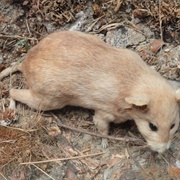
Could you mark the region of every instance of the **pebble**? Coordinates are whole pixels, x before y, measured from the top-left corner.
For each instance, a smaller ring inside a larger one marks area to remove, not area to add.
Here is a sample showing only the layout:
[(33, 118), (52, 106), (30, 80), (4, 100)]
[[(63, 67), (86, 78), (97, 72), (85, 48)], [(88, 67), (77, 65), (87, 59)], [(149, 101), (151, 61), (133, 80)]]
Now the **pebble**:
[(83, 141), (85, 142), (90, 141), (92, 140), (92, 136), (88, 134), (85, 134), (83, 137)]
[(165, 52), (169, 52), (171, 50), (168, 48), (163, 51)]

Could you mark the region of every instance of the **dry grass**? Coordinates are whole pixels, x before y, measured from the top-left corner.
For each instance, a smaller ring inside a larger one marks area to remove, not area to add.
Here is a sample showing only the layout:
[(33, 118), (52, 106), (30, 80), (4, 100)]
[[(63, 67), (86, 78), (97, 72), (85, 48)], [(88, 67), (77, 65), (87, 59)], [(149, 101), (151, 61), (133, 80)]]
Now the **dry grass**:
[(179, 25), (180, 13), (180, 2), (177, 0), (172, 0), (174, 1), (169, 0), (161, 1), (162, 0), (157, 1), (153, 0), (154, 1), (138, 0), (129, 1), (123, 0), (109, 0), (101, 1), (103, 0), (97, 1), (98, 0), (92, 1), (93, 0), (71, 1), (59, 0), (53, 1), (49, 0), (37, 1), (24, 0), (24, 6), (29, 6), (31, 14), (36, 13), (42, 16), (44, 20), (51, 20), (54, 24), (58, 25), (62, 25), (68, 22), (75, 20), (75, 14), (80, 11), (87, 8), (88, 1), (92, 3), (93, 7), (94, 16), (97, 17), (102, 16), (102, 13), (108, 17), (109, 12), (111, 15), (111, 19), (116, 13), (116, 17), (120, 13), (130, 10), (135, 18), (140, 18), (149, 17), (153, 18), (153, 22), (159, 22), (159, 16), (160, 16), (164, 25), (172, 24), (174, 22), (178, 22), (177, 26)]
[(9, 162), (16, 161), (25, 153), (23, 152), (28, 152), (31, 148), (33, 144), (31, 135), (27, 132), (20, 130), (12, 128), (0, 126), (0, 140), (1, 138), (0, 145), (0, 158), (1, 156), (0, 162), (0, 166), (3, 166), (9, 163)]

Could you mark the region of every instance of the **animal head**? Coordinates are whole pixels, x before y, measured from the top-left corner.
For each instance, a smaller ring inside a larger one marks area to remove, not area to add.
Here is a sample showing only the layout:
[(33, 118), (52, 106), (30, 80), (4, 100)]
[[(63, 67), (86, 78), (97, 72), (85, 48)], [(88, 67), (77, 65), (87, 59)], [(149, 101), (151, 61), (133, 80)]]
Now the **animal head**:
[(125, 101), (132, 107), (128, 110), (131, 116), (134, 120), (139, 130), (152, 150), (162, 153), (170, 147), (171, 141), (173, 137), (179, 126), (180, 118), (179, 101), (180, 103), (180, 89), (179, 89), (175, 91), (165, 89), (161, 89), (160, 93), (159, 91), (155, 92), (151, 93), (152, 92), (137, 94), (137, 93), (129, 96), (125, 98)]

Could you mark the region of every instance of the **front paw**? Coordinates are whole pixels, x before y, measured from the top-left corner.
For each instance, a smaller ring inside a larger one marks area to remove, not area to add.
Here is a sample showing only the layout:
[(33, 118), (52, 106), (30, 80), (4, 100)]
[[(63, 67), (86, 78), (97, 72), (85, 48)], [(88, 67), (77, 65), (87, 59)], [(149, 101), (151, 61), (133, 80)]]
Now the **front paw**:
[(101, 145), (102, 148), (105, 149), (108, 147), (108, 140), (104, 138), (102, 138)]

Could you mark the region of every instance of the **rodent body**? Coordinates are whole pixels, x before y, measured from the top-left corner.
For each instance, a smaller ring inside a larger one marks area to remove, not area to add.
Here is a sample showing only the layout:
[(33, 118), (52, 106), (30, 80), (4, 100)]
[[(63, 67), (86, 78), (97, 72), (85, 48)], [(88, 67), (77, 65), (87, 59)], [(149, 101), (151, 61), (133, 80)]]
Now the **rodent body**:
[[(15, 100), (22, 102), (35, 109), (44, 111), (49, 110), (60, 109), (67, 105), (80, 106), (96, 110), (93, 119), (100, 132), (107, 135), (108, 133), (109, 122), (117, 122), (119, 123), (133, 118), (139, 130), (154, 151), (162, 152), (169, 148), (170, 142), (175, 132), (178, 128), (179, 122), (179, 107), (178, 102), (180, 99), (180, 94), (179, 90), (175, 91), (165, 79), (160, 76), (157, 72), (149, 67), (135, 52), (125, 49), (119, 49), (111, 47), (98, 38), (94, 36), (78, 32), (63, 31), (65, 32), (56, 32), (48, 36), (42, 40), (28, 52), (24, 60), (14, 71), (18, 70), (22, 71), (27, 81), (29, 89), (20, 90), (18, 89), (10, 89), (10, 96)], [(152, 130), (150, 124), (155, 126), (158, 130)], [(0, 78), (3, 78), (2, 72)]]

